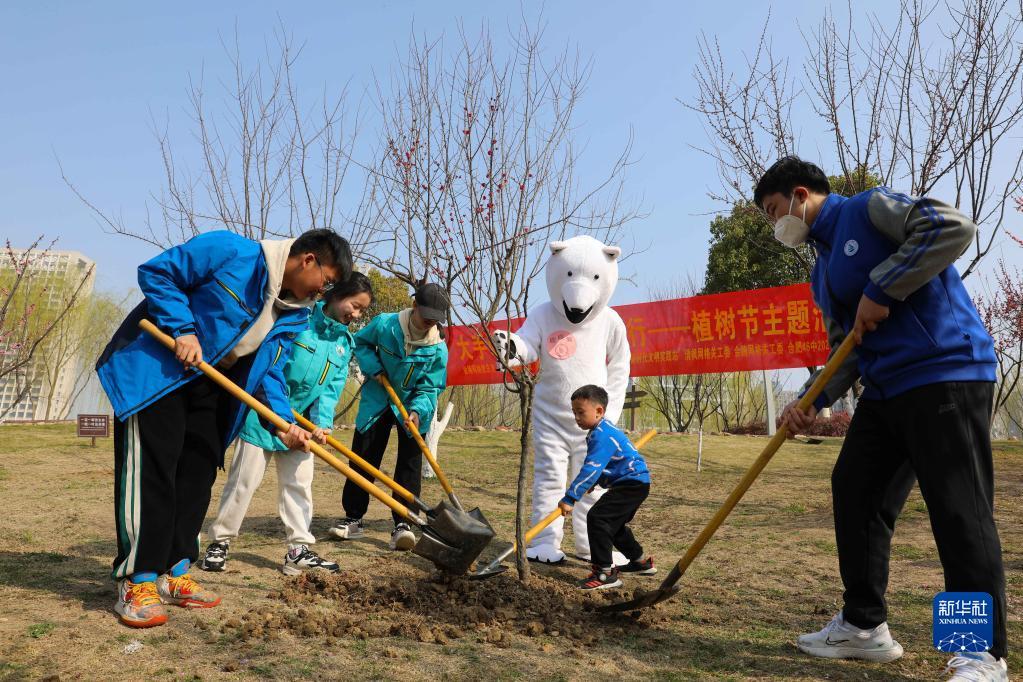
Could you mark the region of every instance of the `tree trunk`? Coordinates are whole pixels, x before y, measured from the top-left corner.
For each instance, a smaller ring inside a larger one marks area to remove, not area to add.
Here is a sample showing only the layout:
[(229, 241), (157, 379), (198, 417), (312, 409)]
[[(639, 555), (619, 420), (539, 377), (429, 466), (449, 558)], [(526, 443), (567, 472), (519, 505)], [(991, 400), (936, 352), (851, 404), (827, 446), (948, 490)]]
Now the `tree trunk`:
[(533, 385), (523, 382), (520, 386), (519, 399), (521, 423), (520, 432), (520, 451), (519, 468), (516, 493), (516, 564), (519, 580), (524, 583), (528, 582), (530, 575), (530, 569), (526, 554), (524, 539), (525, 533), (528, 529), (528, 520), (526, 503), (529, 462), (529, 438), (531, 423), (531, 414), (533, 406)]

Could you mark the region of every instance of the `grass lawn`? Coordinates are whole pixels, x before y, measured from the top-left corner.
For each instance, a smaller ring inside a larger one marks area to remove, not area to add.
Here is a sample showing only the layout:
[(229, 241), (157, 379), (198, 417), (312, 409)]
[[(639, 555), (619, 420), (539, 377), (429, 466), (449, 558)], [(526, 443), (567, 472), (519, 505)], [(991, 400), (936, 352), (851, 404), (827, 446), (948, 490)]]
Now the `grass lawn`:
[[(411, 613), (398, 603), (378, 607), (338, 602), (334, 614), (358, 612), (365, 622), (338, 635), (302, 630), (301, 623), (277, 627), (269, 637), (241, 637), (237, 625), (257, 613), (330, 613), (332, 602), (321, 600), (297, 606), (280, 597), (295, 586), (277, 570), (284, 553), (283, 527), (276, 514), (276, 482), (272, 466), (254, 500), (224, 573), (195, 575), (224, 596), (223, 606), (203, 612), (173, 609), (167, 626), (139, 632), (120, 626), (111, 610), (116, 592), (108, 574), (114, 551), (112, 446), (110, 440), (75, 439), (73, 427), (0, 425), (0, 680), (71, 679), (448, 679), (452, 680), (569, 679), (894, 680), (938, 679), (947, 656), (931, 648), (931, 600), (944, 586), (925, 506), (917, 491), (909, 499), (895, 534), (890, 585), (890, 627), (907, 652), (901, 660), (887, 665), (815, 660), (799, 653), (792, 644), (797, 634), (821, 627), (839, 607), (841, 592), (831, 519), (829, 475), (841, 441), (786, 444), (685, 576), (681, 593), (628, 627), (609, 628), (579, 608), (575, 637), (545, 629), (521, 632), (513, 613), (487, 614), (492, 625), (468, 625), (439, 636), (418, 637), (413, 634), (432, 625), (428, 608)], [(662, 434), (645, 449), (653, 476), (652, 494), (632, 526), (665, 573), (707, 521), (767, 440), (753, 437), (705, 437), (702, 473), (696, 473), (696, 437)], [(419, 557), (388, 552), (389, 515), (381, 504), (371, 505), (367, 538), (344, 544), (327, 539), (326, 530), (340, 512), (341, 475), (318, 463), (315, 489), (317, 550), (341, 563), (350, 585), (381, 594), (404, 582), (421, 589), (430, 586), (432, 568)], [(516, 433), (453, 432), (441, 441), (441, 462), (464, 502), (481, 507), (504, 540), (513, 526)], [(1020, 597), (1023, 581), (1023, 447), (1016, 443), (996, 444), (997, 514), (1007, 570), (1011, 675), (1023, 673)], [(567, 594), (562, 585), (585, 574), (583, 563), (574, 561), (563, 567), (539, 568), (526, 596), (538, 600)], [(478, 584), (472, 598), (486, 604), (485, 591), (507, 587), (508, 575)], [(421, 497), (432, 503), (443, 497), (436, 480), (427, 480)], [(655, 587), (659, 578), (627, 578), (626, 589)], [(506, 634), (496, 642), (492, 632), (504, 621)], [(214, 512), (225, 474), (214, 488)]]

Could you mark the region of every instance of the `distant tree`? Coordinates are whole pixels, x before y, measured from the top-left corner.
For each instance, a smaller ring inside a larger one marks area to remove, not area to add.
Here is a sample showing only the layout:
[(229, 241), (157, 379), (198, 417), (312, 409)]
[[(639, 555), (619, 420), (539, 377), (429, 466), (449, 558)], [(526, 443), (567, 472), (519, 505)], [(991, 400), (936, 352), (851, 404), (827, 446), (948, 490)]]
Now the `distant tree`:
[(225, 229), (253, 239), (294, 236), (311, 228), (334, 228), (349, 240), (357, 253), (365, 242), (357, 207), (347, 214), (342, 208), (342, 189), (348, 192), (348, 179), (359, 123), (357, 110), (349, 105), (346, 88), (331, 92), (326, 87), (318, 101), (301, 97), (295, 81), (300, 48), (282, 26), (267, 42), (263, 58), (248, 63), (237, 39), (223, 43), (229, 72), (215, 79), (218, 87), (209, 91), (204, 71), (189, 80), (187, 113), (192, 125), (187, 134), (172, 139), (169, 123), (154, 119), (152, 125), (164, 172), (163, 186), (150, 194), (141, 226), (91, 202), (61, 168), (65, 183), (108, 230), (167, 249), (209, 229)]
[(1018, 268), (1009, 268), (1004, 261), (999, 261), (999, 269), (996, 275), (996, 285), (992, 293), (975, 297), (975, 304), (993, 340), (998, 366), (998, 374), (995, 391), (992, 418), (1000, 411), (1019, 428), (1023, 428), (1023, 416), (1009, 406), (1014, 405), (1023, 372), (1023, 275)]
[[(37, 374), (46, 390), (47, 400), (43, 419), (67, 419), (73, 405), (88, 384), (96, 359), (126, 313), (126, 298), (118, 298), (102, 292), (95, 292), (88, 296), (79, 298), (63, 308), (63, 312), (50, 334), (38, 352)], [(65, 277), (66, 281), (71, 282), (75, 277)], [(64, 386), (68, 389), (66, 393), (60, 391)]]
[[(811, 247), (807, 246), (791, 249), (779, 243), (773, 236), (773, 224), (764, 213), (749, 201), (739, 200), (733, 205), (729, 215), (716, 217), (710, 224), (711, 237), (703, 293), (709, 294), (778, 286), (808, 281), (814, 258)], [(829, 176), (832, 191), (843, 196), (850, 196), (882, 184), (879, 176), (860, 165), (847, 174)]]
[(749, 202), (738, 202), (733, 207), (729, 215), (716, 217), (710, 224), (711, 239), (702, 294), (710, 294), (778, 286), (807, 281), (813, 260), (808, 246), (790, 250), (774, 238), (772, 222), (758, 209)]
[[(778, 157), (809, 148), (829, 150), (850, 191), (865, 187), (863, 169), (871, 169), (882, 183), (918, 196), (939, 192), (980, 227), (963, 276), (968, 276), (990, 249), (1023, 182), (1023, 147), (1018, 143), (1023, 130), (1023, 7), (1004, 0), (965, 0), (961, 3), (926, 3), (904, 0), (886, 10), (884, 20), (869, 19), (862, 30), (853, 26), (855, 11), (843, 22), (825, 7), (820, 22), (802, 29), (803, 49), (793, 60), (777, 55), (768, 16), (759, 43), (746, 53), (723, 49), (714, 36), (701, 37), (694, 73), (698, 94), (686, 105), (699, 115), (708, 133), (708, 143), (700, 148), (716, 165), (721, 181), (711, 196), (729, 205), (750, 200), (754, 183)], [(739, 63), (725, 61), (733, 55)]]
[(366, 273), (372, 285), (374, 292), (374, 302), (361, 322), (356, 328), (363, 325), (376, 315), (382, 313), (395, 312), (410, 307), (412, 293), (408, 284), (400, 278), (383, 274), (377, 268), (372, 268)]
[[(0, 257), (0, 384), (11, 396), (0, 416), (0, 421), (28, 395), (33, 385), (39, 381), (38, 353), (64, 319), (67, 310), (75, 305), (83, 288), (92, 276), (93, 270), (91, 266), (72, 280), (58, 282), (45, 265), (52, 243), (44, 248), (38, 248), (43, 239), (42, 235), (26, 249), (16, 251), (8, 241)], [(50, 305), (51, 293), (58, 284), (57, 304)]]

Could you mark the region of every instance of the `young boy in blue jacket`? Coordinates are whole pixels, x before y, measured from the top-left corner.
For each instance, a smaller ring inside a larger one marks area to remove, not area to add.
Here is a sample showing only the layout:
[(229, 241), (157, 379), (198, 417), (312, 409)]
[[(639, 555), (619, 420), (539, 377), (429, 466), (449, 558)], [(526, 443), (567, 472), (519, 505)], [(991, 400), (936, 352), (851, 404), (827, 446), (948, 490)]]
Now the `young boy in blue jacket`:
[[(312, 230), (295, 239), (254, 241), (227, 231), (203, 233), (139, 266), (138, 279), (145, 300), (129, 314), (97, 361), (97, 373), (115, 411), (115, 513), (118, 549), (112, 572), (120, 586), (115, 611), (126, 626), (149, 627), (166, 623), (165, 604), (193, 607), (215, 607), (221, 599), (192, 580), (188, 569), (198, 556), (198, 535), (209, 504), (211, 489), (228, 444), (238, 435), (244, 415), (243, 404), (193, 368), (204, 360), (216, 366), (285, 419), (292, 420), (283, 372), (294, 338), (308, 326), (309, 308), (319, 294), (351, 273), (351, 255), (347, 242), (331, 230)], [(174, 354), (138, 327), (140, 319), (148, 319), (176, 340)], [(281, 438), (289, 448), (305, 448), (310, 435), (295, 424)]]
[[(628, 525), (650, 492), (650, 475), (644, 459), (623, 432), (603, 418), (609, 399), (606, 390), (596, 385), (584, 385), (571, 395), (572, 409), (577, 425), (588, 432), (586, 459), (579, 473), (569, 486), (558, 506), (564, 516), (569, 516), (578, 500), (598, 484), (608, 491), (592, 506), (587, 515), (587, 529), (592, 561), (591, 573), (577, 583), (582, 590), (610, 589), (621, 586), (620, 572), (652, 575), (656, 573), (652, 558), (646, 555)], [(630, 561), (625, 566), (615, 567), (612, 557), (613, 548), (618, 549)]]
[[(379, 315), (355, 335), (355, 353), (360, 369), (367, 379), (361, 395), (352, 450), (378, 469), (386, 448), (392, 426), (397, 427), (398, 437), (397, 457), (393, 480), (417, 496), (421, 489), (422, 454), (416, 442), (406, 429), (415, 428), (425, 437), (435, 413), (439, 396), (446, 384), (448, 351), (437, 325), (446, 319), (450, 304), (447, 293), (439, 285), (428, 283), (417, 288), (412, 307), (399, 312)], [(369, 493), (347, 480), (341, 498), (346, 517), (328, 531), (338, 539), (360, 538), (364, 534), (363, 518), (368, 508)], [(417, 540), (410, 527), (399, 515), (391, 513), (395, 524), (390, 541), (391, 550), (410, 550)], [(385, 375), (409, 413), (410, 422), (406, 425), (378, 379)], [(353, 465), (362, 475), (370, 476)]]
[[(303, 449), (290, 449), (263, 426), (257, 412), (250, 410), (238, 439), (229, 475), (220, 499), (219, 511), (207, 530), (210, 541), (201, 564), (205, 571), (221, 571), (225, 569), (230, 544), (237, 536), (253, 495), (258, 487), (271, 460), (276, 464), (278, 487), (278, 511), (287, 531), (287, 548), (281, 569), (286, 575), (296, 575), (306, 570), (340, 571), (338, 564), (324, 559), (308, 546), (316, 542), (310, 530), (313, 511), (312, 485), (314, 470), (314, 455)], [(291, 356), (284, 370), (292, 407), (316, 425), (312, 439), (323, 445), (332, 430), (336, 405), (346, 383), (354, 344), (348, 325), (359, 319), (373, 301), (370, 279), (355, 271), (347, 280), (331, 289), (313, 309), (308, 328), (295, 338)]]
[(814, 298), (826, 320), (833, 353), (846, 334), (854, 334), (859, 345), (808, 412), (798, 410), (794, 401), (784, 409), (781, 419), (795, 435), (809, 426), (820, 410), (844, 395), (858, 377), (864, 388), (831, 478), (839, 568), (845, 589), (843, 608), (822, 631), (801, 636), (797, 647), (811, 655), (834, 658), (856, 658), (884, 662), (897, 659), (904, 652), (888, 631), (885, 597), (893, 526), (916, 479), (927, 505), (948, 591), (987, 592), (994, 598), (994, 640), (989, 653), (967, 653), (952, 659), (953, 679), (1006, 679), (1005, 583), (1000, 544), (993, 514), (993, 473), (990, 426), (996, 366), (993, 344), (953, 264), (973, 242), (977, 227), (956, 209), (930, 197), (915, 198), (880, 187), (847, 198), (831, 193), (827, 176), (816, 165), (788, 156), (770, 167), (757, 185), (753, 199), (775, 222), (775, 236), (791, 248), (808, 241), (818, 255), (810, 277)]

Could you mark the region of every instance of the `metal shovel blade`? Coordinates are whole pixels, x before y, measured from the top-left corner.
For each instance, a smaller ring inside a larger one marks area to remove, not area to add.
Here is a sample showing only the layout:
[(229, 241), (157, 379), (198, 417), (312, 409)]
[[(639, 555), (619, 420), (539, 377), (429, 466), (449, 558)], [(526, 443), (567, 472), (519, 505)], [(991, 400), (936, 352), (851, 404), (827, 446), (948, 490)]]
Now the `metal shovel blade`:
[(442, 501), (430, 514), (430, 523), (422, 528), (422, 534), (412, 551), (434, 563), (440, 569), (457, 574), (465, 573), (484, 550), (495, 535), (494, 531), (480, 514), (476, 516), (456, 508), (446, 501)]
[(493, 568), (485, 568), (476, 573), (470, 575), (469, 580), (483, 580), (503, 573), (507, 571), (508, 567), (502, 564), (500, 564)]
[(468, 515), (480, 523), (493, 530), (489, 522), (485, 517), (482, 511), (477, 507), (466, 512)]
[(482, 580), (505, 572), (508, 569), (501, 563), (513, 553), (515, 545), (513, 545), (502, 552), (487, 565), (469, 576), (469, 580)]
[(649, 607), (666, 600), (670, 598), (680, 591), (680, 587), (678, 585), (665, 588), (660, 588), (647, 592), (639, 594), (632, 599), (624, 602), (614, 603), (598, 607), (596, 610), (603, 613), (615, 613), (645, 608)]

